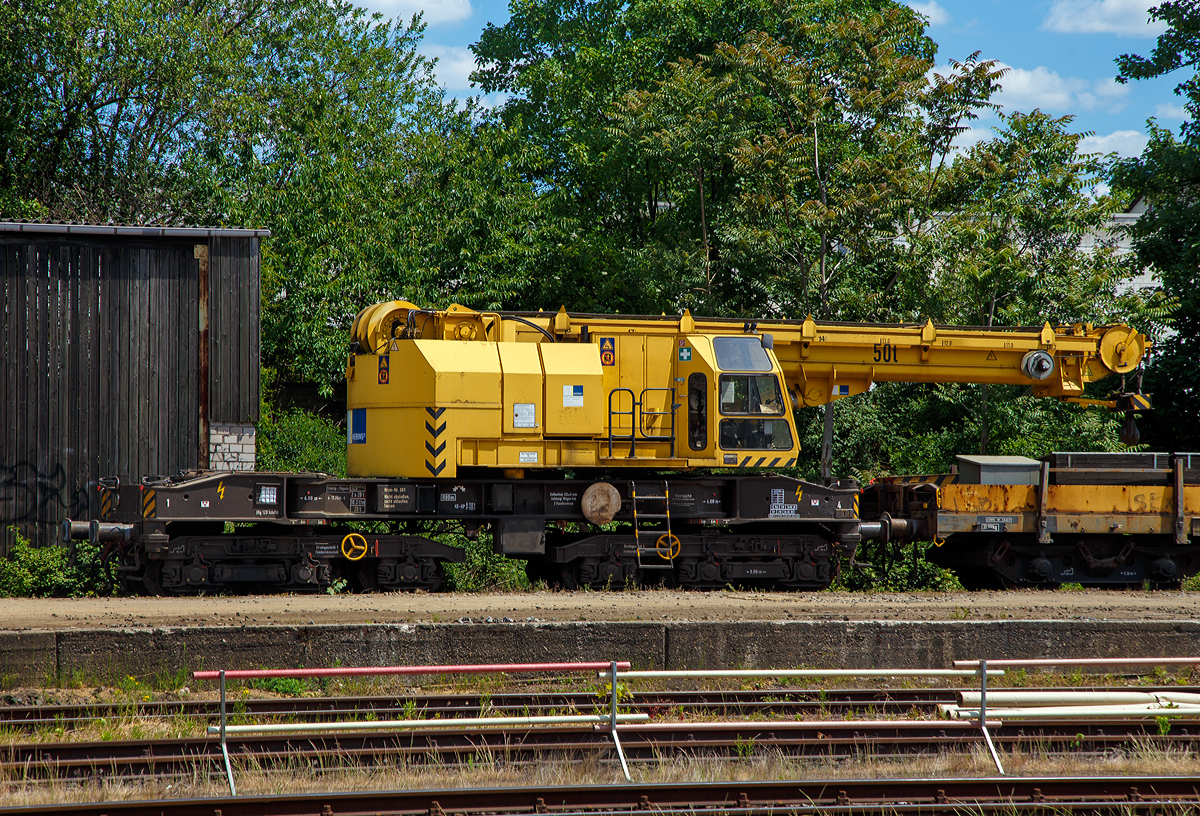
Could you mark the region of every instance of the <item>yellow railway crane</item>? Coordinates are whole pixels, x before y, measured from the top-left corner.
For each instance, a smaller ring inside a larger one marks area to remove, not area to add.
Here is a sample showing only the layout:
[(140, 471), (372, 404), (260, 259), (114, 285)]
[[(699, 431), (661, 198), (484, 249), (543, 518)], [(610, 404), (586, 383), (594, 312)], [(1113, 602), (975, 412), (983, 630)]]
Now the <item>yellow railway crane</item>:
[(1084, 396), (1087, 383), (1137, 370), (1149, 345), (1145, 336), (1126, 326), (1075, 325), (985, 329), (941, 326), (819, 322), (812, 320), (761, 320), (577, 314), (477, 312), (457, 305), (429, 310), (401, 300), (364, 308), (353, 323), (348, 368), (348, 471), (352, 476), (449, 477), (491, 468), (519, 478), (529, 471), (551, 468), (680, 470), (721, 467), (773, 469), (795, 465), (799, 450), (792, 409), (820, 405), (866, 392), (875, 382), (1025, 384), (1035, 395), (1133, 412), (1150, 408), (1143, 394), (1123, 394), (1099, 400)]
[[(464, 560), (464, 552), (437, 539), (436, 532), (458, 527), (469, 537), (489, 530), (495, 551), (524, 559), (531, 576), (571, 587), (656, 582), (706, 589), (741, 583), (809, 591), (829, 586), (838, 564), (853, 561), (861, 542), (968, 535), (962, 552), (1014, 583), (1059, 580), (1070, 566), (1052, 540), (1063, 531), (1124, 523), (1107, 511), (1094, 519), (1096, 489), (1082, 491), (1082, 506), (1048, 490), (1024, 492), (999, 522), (987, 508), (1018, 494), (1009, 485), (942, 494), (940, 481), (881, 483), (864, 490), (851, 479), (818, 484), (778, 473), (799, 459), (794, 410), (864, 393), (875, 381), (1022, 384), (1041, 396), (1131, 411), (1149, 406), (1138, 393), (1097, 400), (1084, 396), (1087, 383), (1137, 370), (1147, 349), (1147, 338), (1125, 326), (1076, 325), (986, 329), (777, 320), (763, 321), (554, 313), (478, 312), (455, 305), (439, 310), (393, 300), (368, 307), (354, 320), (348, 364), (348, 478), (313, 473), (207, 472), (101, 482), (101, 519), (64, 525), (64, 535), (101, 542), (125, 586), (155, 593), (211, 593), (249, 584), (312, 592), (341, 577), (360, 589), (437, 589), (446, 563)], [(1195, 520), (1180, 499), (1162, 519), (1129, 508), (1129, 523), (1152, 537), (1128, 549), (1088, 533), (1087, 550), (1098, 571), (1121, 561), (1113, 580), (1168, 579), (1200, 570), (1200, 557), (1186, 542)], [(1042, 483), (1073, 479), (1071, 467), (1043, 469)], [(1163, 524), (1171, 524), (1172, 540), (1161, 542)]]

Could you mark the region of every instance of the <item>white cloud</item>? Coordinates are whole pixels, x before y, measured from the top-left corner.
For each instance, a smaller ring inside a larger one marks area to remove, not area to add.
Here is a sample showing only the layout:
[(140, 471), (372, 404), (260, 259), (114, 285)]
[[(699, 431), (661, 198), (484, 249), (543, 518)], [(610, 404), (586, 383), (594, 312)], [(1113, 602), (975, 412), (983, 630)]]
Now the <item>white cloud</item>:
[(951, 17), (947, 11), (935, 0), (908, 0), (907, 5), (913, 10), (927, 18), (930, 26), (937, 25), (942, 25), (950, 21)]
[(471, 90), (469, 76), (476, 68), (475, 56), (465, 47), (438, 45), (425, 43), (420, 50), (425, 56), (438, 59), (434, 71), (438, 84), (450, 92)]
[(1078, 149), (1080, 153), (1101, 153), (1106, 154), (1114, 152), (1123, 157), (1130, 157), (1140, 155), (1148, 140), (1144, 133), (1133, 130), (1121, 130), (1102, 136), (1088, 136), (1081, 140)]
[(978, 127), (968, 126), (964, 131), (960, 133), (954, 138), (951, 149), (953, 153), (964, 153), (970, 150), (973, 146), (982, 141), (996, 137), (995, 131), (991, 128), (987, 127)]
[(1166, 29), (1165, 24), (1159, 21), (1149, 22), (1148, 9), (1158, 4), (1158, 0), (1054, 0), (1049, 13), (1042, 25), (1042, 29), (1067, 33), (1108, 33), (1127, 36), (1150, 37), (1163, 33)]
[(1091, 81), (1075, 77), (1063, 77), (1041, 65), (1031, 70), (1008, 66), (1001, 63), (999, 67), (1010, 69), (1000, 80), (1002, 90), (994, 99), (1006, 108), (1027, 112), (1035, 108), (1053, 112), (1072, 113), (1079, 111), (1101, 110), (1108, 113), (1117, 113), (1126, 106), (1125, 99), (1130, 90), (1129, 86), (1119, 84), (1110, 78)]
[(1174, 104), (1159, 104), (1156, 108), (1156, 116), (1163, 119), (1176, 120), (1183, 120), (1187, 117), (1187, 112), (1184, 107)]
[(474, 12), (470, 0), (365, 0), (364, 5), (370, 12), (379, 12), (389, 18), (409, 19), (414, 13), (424, 12), (423, 21), (430, 26), (436, 26), (440, 24), (461, 22), (471, 17)]

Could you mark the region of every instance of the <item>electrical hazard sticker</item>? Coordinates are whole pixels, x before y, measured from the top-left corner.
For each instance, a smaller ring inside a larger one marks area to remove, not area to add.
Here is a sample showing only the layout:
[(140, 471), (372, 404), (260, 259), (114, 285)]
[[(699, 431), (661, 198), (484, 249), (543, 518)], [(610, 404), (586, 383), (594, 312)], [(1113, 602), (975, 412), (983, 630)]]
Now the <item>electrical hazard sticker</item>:
[(384, 354), (378, 357), (378, 383), (382, 385), (388, 384), (390, 379), (389, 362), (389, 355)]
[(611, 366), (615, 365), (615, 338), (609, 337), (603, 337), (599, 339), (600, 356), (602, 366)]

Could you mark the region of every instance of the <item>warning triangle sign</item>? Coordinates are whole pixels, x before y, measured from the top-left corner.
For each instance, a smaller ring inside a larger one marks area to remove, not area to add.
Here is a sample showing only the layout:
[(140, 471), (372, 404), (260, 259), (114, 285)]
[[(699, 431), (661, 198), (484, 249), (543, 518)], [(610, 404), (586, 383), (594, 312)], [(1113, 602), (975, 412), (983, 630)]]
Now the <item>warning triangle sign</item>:
[(994, 352), (995, 351), (989, 351), (989, 352), (986, 358), (988, 360), (996, 360), (998, 359)]
[(390, 346), (390, 351), (399, 351), (398, 340), (393, 339)]

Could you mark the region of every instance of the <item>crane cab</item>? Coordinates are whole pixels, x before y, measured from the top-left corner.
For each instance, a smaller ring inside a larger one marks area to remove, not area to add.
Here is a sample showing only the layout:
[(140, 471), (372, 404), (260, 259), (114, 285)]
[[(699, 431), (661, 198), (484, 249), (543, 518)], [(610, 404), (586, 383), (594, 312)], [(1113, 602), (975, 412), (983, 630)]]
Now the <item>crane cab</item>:
[(692, 466), (783, 467), (795, 465), (797, 449), (792, 407), (779, 365), (766, 338), (756, 335), (694, 335), (680, 340), (695, 349), (692, 354), (680, 354), (678, 381), (686, 391), (686, 454)]

